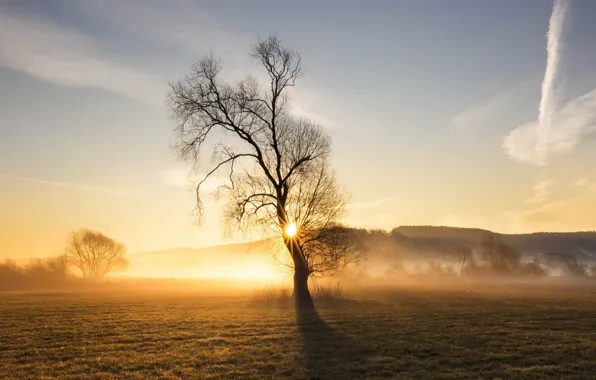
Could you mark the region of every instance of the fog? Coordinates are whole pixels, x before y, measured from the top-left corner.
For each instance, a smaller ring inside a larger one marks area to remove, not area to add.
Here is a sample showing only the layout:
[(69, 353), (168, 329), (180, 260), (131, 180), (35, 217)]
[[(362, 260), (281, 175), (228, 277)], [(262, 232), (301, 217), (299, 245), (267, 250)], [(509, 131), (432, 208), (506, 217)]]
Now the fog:
[[(458, 289), (468, 291), (487, 289), (503, 291), (518, 291), (520, 286), (535, 290), (572, 284), (590, 287), (596, 284), (596, 266), (593, 261), (578, 258), (572, 255), (553, 252), (542, 253), (524, 252), (505, 244), (498, 239), (484, 241), (465, 249), (443, 243), (424, 248), (411, 244), (405, 245), (402, 237), (379, 231), (360, 231), (367, 250), (366, 260), (348, 266), (338, 273), (323, 277), (312, 277), (309, 282), (311, 287), (334, 285), (341, 286), (341, 294), (366, 298), (368, 291), (404, 287), (426, 289)], [(125, 270), (111, 273), (102, 278), (84, 278), (61, 256), (39, 259), (18, 263), (8, 260), (0, 265), (0, 290), (26, 290), (113, 291), (118, 290), (141, 291), (187, 291), (203, 294), (227, 294), (246, 295), (274, 289), (286, 289), (290, 294), (292, 284), (291, 269), (277, 262), (270, 246), (262, 242), (195, 249), (185, 248), (131, 254), (127, 256), (130, 265)]]

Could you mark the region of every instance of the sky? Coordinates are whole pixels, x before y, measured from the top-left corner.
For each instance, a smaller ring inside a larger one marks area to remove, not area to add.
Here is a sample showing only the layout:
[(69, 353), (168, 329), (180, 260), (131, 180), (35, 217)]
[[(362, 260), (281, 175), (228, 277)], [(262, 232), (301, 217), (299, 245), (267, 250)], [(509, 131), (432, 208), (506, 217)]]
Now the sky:
[(485, 228), (504, 233), (596, 230), (596, 95), (595, 2), (591, 0), (546, 0), (296, 1), (90, 0), (0, 0), (0, 257), (34, 257), (59, 253), (69, 232), (82, 227), (99, 230), (125, 243), (132, 252), (183, 246), (196, 247), (224, 243), (218, 205), (210, 203), (202, 227), (193, 222), (194, 194), (188, 183), (189, 165), (177, 160), (171, 147), (175, 137), (165, 101), (168, 83), (185, 75), (192, 63), (208, 53), (221, 58), (227, 79), (233, 82), (259, 69), (246, 54), (251, 44), (272, 34), (300, 53), (305, 74), (292, 94), (293, 112), (321, 124), (333, 138), (332, 163), (339, 181), (352, 195), (345, 222), (358, 227), (390, 229), (400, 225), (442, 225)]

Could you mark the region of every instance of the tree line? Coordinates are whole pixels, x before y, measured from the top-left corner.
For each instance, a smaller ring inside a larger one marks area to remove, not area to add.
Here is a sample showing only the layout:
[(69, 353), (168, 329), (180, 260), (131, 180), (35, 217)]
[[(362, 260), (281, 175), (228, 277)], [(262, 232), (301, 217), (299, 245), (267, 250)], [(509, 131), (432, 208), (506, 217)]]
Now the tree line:
[(98, 281), (111, 272), (121, 271), (127, 268), (129, 262), (126, 256), (126, 249), (125, 245), (107, 236), (100, 232), (87, 229), (81, 229), (71, 233), (67, 239), (66, 246), (61, 254), (47, 258), (36, 258), (25, 264), (20, 265), (10, 259), (0, 264), (0, 289), (22, 289), (61, 288), (71, 286), (80, 281)]
[[(571, 277), (596, 277), (596, 263), (590, 262), (583, 262), (569, 252), (547, 251), (533, 255), (529, 261), (520, 249), (505, 243), (497, 234), (487, 233), (478, 245), (462, 245), (455, 247), (446, 247), (445, 251), (441, 258), (428, 258), (424, 267), (407, 268), (400, 256), (399, 250), (392, 250), (397, 260), (387, 269), (387, 274), (394, 275), (454, 275), (465, 277), (540, 277), (552, 275)], [(391, 237), (392, 235), (377, 231), (374, 233)], [(418, 262), (424, 261), (425, 256), (420, 254)]]

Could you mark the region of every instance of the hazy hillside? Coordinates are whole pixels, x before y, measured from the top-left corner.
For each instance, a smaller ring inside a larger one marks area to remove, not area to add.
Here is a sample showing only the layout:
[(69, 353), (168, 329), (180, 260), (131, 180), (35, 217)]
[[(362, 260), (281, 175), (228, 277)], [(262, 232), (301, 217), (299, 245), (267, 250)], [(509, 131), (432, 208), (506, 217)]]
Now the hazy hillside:
[[(264, 241), (255, 241), (248, 243), (231, 244), (201, 248), (190, 248), (184, 247), (165, 250), (130, 254), (131, 265), (127, 273), (131, 275), (160, 277), (224, 277), (228, 276), (243, 277), (274, 277), (279, 273), (272, 258), (271, 245)], [(368, 263), (370, 268), (385, 268), (396, 260), (454, 260), (461, 246), (476, 247), (490, 231), (481, 229), (423, 226), (400, 226), (388, 232), (380, 231), (353, 230), (368, 249)], [(527, 258), (552, 251), (570, 254), (582, 261), (596, 261), (596, 232), (577, 232), (570, 233), (498, 234), (504, 242), (521, 250)], [(234, 273), (230, 272), (230, 262), (234, 262)]]
[[(532, 255), (552, 251), (557, 251), (572, 254), (580, 258), (596, 258), (596, 231), (589, 232), (549, 233), (542, 232), (527, 234), (496, 234), (507, 244), (515, 247), (528, 255)], [(392, 234), (400, 234), (404, 236), (420, 248), (431, 246), (442, 246), (446, 249), (459, 245), (475, 246), (488, 234), (493, 232), (481, 229), (423, 226), (401, 226), (392, 230)]]
[[(266, 276), (276, 271), (272, 269), (273, 263), (269, 252), (271, 245), (264, 241), (255, 241), (247, 243), (232, 244), (198, 248), (181, 247), (156, 251), (135, 253), (130, 255), (131, 264), (127, 274), (137, 276), (164, 277), (211, 277), (216, 278), (233, 276), (239, 278), (261, 275)], [(228, 264), (234, 262), (233, 266)]]
[(394, 233), (399, 233), (410, 238), (437, 239), (451, 239), (458, 240), (479, 241), (486, 235), (491, 233), (491, 231), (482, 229), (470, 228), (445, 227), (439, 226), (398, 226), (391, 231)]

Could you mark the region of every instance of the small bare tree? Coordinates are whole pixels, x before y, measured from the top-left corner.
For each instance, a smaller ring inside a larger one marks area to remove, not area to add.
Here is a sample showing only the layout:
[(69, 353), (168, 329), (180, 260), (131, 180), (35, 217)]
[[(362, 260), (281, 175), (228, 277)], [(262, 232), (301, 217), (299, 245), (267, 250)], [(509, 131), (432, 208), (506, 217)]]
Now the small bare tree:
[(301, 73), (301, 61), (298, 54), (283, 47), (277, 37), (271, 37), (254, 45), (250, 55), (263, 67), (269, 81), (264, 87), (255, 77), (249, 77), (232, 86), (221, 79), (221, 64), (211, 56), (201, 59), (182, 80), (170, 84), (169, 104), (173, 118), (177, 121), (177, 150), (182, 159), (192, 161), (197, 168), (202, 151), (209, 137), (219, 140), (212, 145), (212, 166), (205, 176), (196, 186), (198, 217), (202, 217), (201, 185), (219, 170), (227, 170), (229, 180), (216, 191), (216, 196), (227, 198), (225, 217), (226, 225), (246, 231), (255, 228), (281, 236), (294, 271), (294, 296), (299, 307), (313, 308), (312, 300), (308, 287), (308, 277), (313, 274), (333, 272), (361, 257), (357, 239), (338, 223), (345, 209), (348, 198), (347, 194), (339, 189), (329, 163), (331, 148), (330, 138), (321, 127), (311, 121), (295, 117), (289, 113), (288, 90), (294, 86)]
[(65, 254), (69, 262), (81, 271), (83, 277), (99, 279), (112, 271), (125, 269), (129, 262), (125, 256), (126, 249), (124, 245), (106, 236), (100, 232), (93, 231), (86, 229), (82, 229), (71, 233), (68, 239)]
[(473, 259), (472, 254), (472, 250), (470, 247), (466, 246), (462, 246), (457, 248), (457, 268), (458, 266), (459, 275), (462, 276), (467, 268), (470, 264)]
[(506, 274), (514, 273), (515, 271), (519, 269), (521, 261), (521, 252), (515, 248), (504, 243), (497, 235), (490, 233), (483, 238), (480, 248), (483, 255), (488, 262), (492, 270), (497, 273)]
[(552, 268), (561, 270), (566, 276), (579, 277), (584, 277), (590, 274), (590, 270), (589, 265), (578, 261), (576, 257), (571, 254), (567, 253), (563, 253), (555, 251), (551, 251), (543, 254), (543, 258), (545, 259), (545, 264)]

